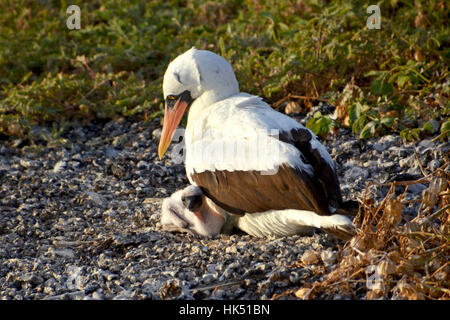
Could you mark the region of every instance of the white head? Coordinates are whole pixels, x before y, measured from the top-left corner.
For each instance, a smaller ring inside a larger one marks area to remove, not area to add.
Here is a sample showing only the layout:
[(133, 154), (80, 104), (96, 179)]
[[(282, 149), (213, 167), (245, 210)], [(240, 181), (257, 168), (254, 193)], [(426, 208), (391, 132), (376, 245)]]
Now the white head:
[(193, 47), (173, 60), (169, 65), (164, 76), (163, 85), (163, 90), (165, 101), (165, 113), (163, 129), (158, 150), (161, 159), (170, 144), (174, 132), (180, 121), (186, 109), (193, 103), (204, 106), (208, 106), (216, 102), (236, 94), (239, 92), (239, 86), (232, 68), (230, 64), (223, 58), (212, 52), (205, 50), (198, 50)]

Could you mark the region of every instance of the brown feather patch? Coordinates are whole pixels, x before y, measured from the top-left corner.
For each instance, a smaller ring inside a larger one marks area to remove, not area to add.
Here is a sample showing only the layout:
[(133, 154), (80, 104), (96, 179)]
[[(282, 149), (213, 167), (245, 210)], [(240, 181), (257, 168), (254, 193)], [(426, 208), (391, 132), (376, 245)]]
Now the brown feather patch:
[(212, 200), (219, 206), (232, 213), (240, 215), (247, 213), (263, 212), (269, 210), (278, 210), (291, 209), (308, 210), (313, 211), (321, 215), (330, 215), (327, 201), (322, 190), (318, 188), (309, 175), (291, 167), (283, 164), (275, 175), (263, 175), (257, 171), (206, 171), (199, 173), (195, 172), (191, 176), (192, 180), (202, 189), (206, 196)]

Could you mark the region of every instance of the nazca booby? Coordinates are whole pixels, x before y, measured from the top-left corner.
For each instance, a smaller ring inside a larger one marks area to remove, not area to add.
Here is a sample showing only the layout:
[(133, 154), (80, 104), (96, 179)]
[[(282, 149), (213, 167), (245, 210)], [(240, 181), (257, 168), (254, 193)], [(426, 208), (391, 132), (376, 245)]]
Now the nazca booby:
[(342, 239), (349, 239), (355, 232), (352, 222), (347, 216), (349, 212), (349, 202), (343, 202), (334, 162), (324, 146), (320, 143), (314, 133), (291, 118), (274, 110), (259, 97), (240, 92), (233, 69), (225, 59), (209, 51), (193, 48), (179, 56), (169, 64), (163, 80), (163, 90), (165, 101), (165, 114), (158, 152), (160, 159), (165, 154), (174, 133), (186, 110), (190, 109), (185, 133), (186, 173), (191, 186), (176, 192), (170, 197), (164, 200), (161, 213), (161, 223), (168, 230), (184, 229), (205, 236), (218, 234), (229, 217), (236, 216), (236, 226), (249, 234), (257, 236), (282, 236), (307, 233), (314, 228), (319, 228)]

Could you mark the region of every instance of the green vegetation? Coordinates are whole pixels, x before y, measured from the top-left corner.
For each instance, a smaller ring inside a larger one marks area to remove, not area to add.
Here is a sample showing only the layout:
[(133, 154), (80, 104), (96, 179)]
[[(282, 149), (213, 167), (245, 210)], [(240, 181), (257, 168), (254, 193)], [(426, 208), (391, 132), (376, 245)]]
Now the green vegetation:
[[(449, 136), (449, 90), (448, 68), (450, 53), (450, 31), (448, 27), (448, 3), (442, 0), (407, 1), (395, 0), (377, 2), (381, 9), (381, 30), (367, 29), (366, 22), (369, 16), (365, 9), (374, 1), (322, 1), (318, 0), (226, 1), (100, 1), (2, 0), (0, 4), (0, 134), (5, 135), (27, 136), (33, 125), (51, 124), (59, 126), (72, 121), (90, 121), (94, 119), (112, 119), (118, 116), (133, 116), (150, 119), (161, 114), (163, 103), (161, 87), (162, 76), (169, 61), (192, 46), (217, 52), (232, 63), (243, 91), (260, 95), (275, 106), (280, 101), (295, 100), (305, 108), (310, 108), (314, 99), (324, 99), (337, 106), (339, 113), (337, 121), (318, 113), (308, 124), (316, 133), (324, 134), (336, 126), (347, 126), (364, 138), (392, 131), (400, 132), (405, 139), (413, 139), (436, 133), (442, 140)], [(66, 9), (72, 3), (81, 7), (81, 30), (69, 30), (66, 26)]]

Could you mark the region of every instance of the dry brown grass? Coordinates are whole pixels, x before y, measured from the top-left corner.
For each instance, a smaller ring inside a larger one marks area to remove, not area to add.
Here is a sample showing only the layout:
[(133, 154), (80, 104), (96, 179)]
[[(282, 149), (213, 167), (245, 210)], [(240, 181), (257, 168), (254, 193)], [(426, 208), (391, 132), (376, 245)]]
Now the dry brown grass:
[[(301, 299), (310, 299), (330, 297), (338, 293), (342, 296), (350, 296), (355, 299), (363, 296), (367, 299), (450, 299), (449, 263), (450, 245), (450, 188), (449, 181), (450, 173), (445, 171), (449, 163), (418, 180), (412, 181), (392, 182), (384, 199), (378, 205), (374, 202), (373, 190), (381, 186), (380, 184), (368, 184), (363, 197), (360, 201), (360, 211), (354, 222), (358, 229), (357, 235), (343, 246), (339, 248), (339, 255), (337, 266), (331, 271), (323, 265), (314, 269), (323, 280), (314, 282), (312, 286), (307, 284), (294, 290), (290, 290), (281, 295), (294, 295)], [(402, 210), (404, 205), (412, 201), (420, 202), (419, 212), (415, 218), (402, 224)], [(408, 186), (417, 183), (428, 183), (428, 188), (423, 191), (421, 199), (405, 201)], [(395, 192), (395, 186), (405, 186), (405, 191), (397, 196)], [(304, 262), (298, 261), (295, 266), (302, 266)]]

